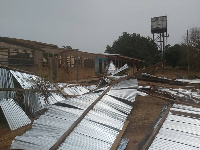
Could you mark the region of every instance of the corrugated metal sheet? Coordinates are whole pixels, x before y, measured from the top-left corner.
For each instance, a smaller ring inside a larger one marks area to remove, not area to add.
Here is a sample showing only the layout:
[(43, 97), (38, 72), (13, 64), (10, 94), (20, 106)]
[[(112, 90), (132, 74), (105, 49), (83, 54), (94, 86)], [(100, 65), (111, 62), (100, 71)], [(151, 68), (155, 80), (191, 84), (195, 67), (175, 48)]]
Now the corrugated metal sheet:
[(118, 150), (125, 150), (127, 145), (129, 141), (130, 140), (126, 138), (122, 138), (117, 149)]
[(149, 149), (151, 150), (160, 149), (167, 150), (172, 149), (195, 150), (200, 149), (200, 118), (195, 117), (195, 114), (199, 115), (200, 109), (189, 106), (184, 105), (180, 105), (174, 104), (172, 108), (169, 110), (171, 111), (165, 121), (162, 127), (151, 145)]
[(66, 94), (71, 95), (81, 95), (89, 92), (90, 91), (82, 86), (75, 86), (73, 87), (65, 87), (63, 90)]
[(129, 114), (132, 108), (132, 106), (131, 106), (119, 101), (112, 97), (108, 95), (106, 95), (101, 99), (101, 103), (102, 102), (108, 105), (109, 106), (114, 108), (115, 109), (120, 111), (121, 112), (126, 113), (124, 114)]
[[(0, 88), (14, 88), (13, 78), (12, 74), (10, 74), (9, 70), (5, 70), (7, 69), (0, 68)], [(15, 92), (13, 91), (0, 91), (0, 99), (5, 98), (14, 98), (15, 94)]]
[(11, 130), (14, 130), (21, 127), (31, 123), (31, 121), (25, 113), (21, 108), (21, 107), (16, 104), (13, 99), (0, 99), (0, 105), (4, 114), (6, 118), (8, 123)]
[[(81, 122), (59, 147), (59, 149), (78, 149), (76, 150), (85, 149), (89, 150), (98, 149), (100, 150), (105, 149), (110, 149), (120, 131), (121, 130), (128, 115), (117, 110), (112, 108), (111, 106), (117, 107), (116, 106), (119, 101), (107, 95), (103, 97), (85, 117)], [(128, 105), (121, 102), (120, 102), (125, 108), (126, 113), (127, 112), (131, 112), (130, 111), (132, 107)], [(106, 103), (110, 104), (110, 106), (106, 104)], [(109, 98), (111, 103), (110, 103), (109, 103)]]
[(115, 65), (114, 65), (112, 61), (111, 61), (109, 65), (107, 71), (108, 69), (107, 74), (114, 74), (116, 71)]
[(133, 102), (135, 101), (136, 94), (137, 95), (146, 95), (145, 93), (139, 92), (137, 90), (138, 87), (138, 83), (136, 79), (128, 79), (130, 80), (125, 80), (120, 82), (112, 87), (110, 91), (106, 94), (117, 98), (118, 98)]
[(68, 84), (66, 87), (66, 83), (60, 83), (56, 84), (62, 89), (62, 91), (69, 95), (82, 95), (91, 91), (92, 90), (94, 90), (98, 87), (95, 85), (88, 86), (84, 86), (73, 84)]
[(125, 80), (118, 83), (114, 85), (111, 89), (111, 90), (118, 89), (137, 89), (138, 88), (138, 84), (137, 79), (128, 79), (130, 80)]
[(123, 99), (129, 101), (134, 102), (135, 100), (135, 98), (137, 94), (137, 89), (124, 89), (116, 90), (112, 89), (114, 90), (110, 90), (107, 94), (111, 96)]
[[(75, 128), (72, 132), (60, 146), (59, 149), (82, 149), (80, 150), (87, 149), (85, 150), (92, 149), (92, 150), (97, 149), (101, 150), (104, 149), (110, 149), (113, 143), (123, 126), (126, 119), (132, 108), (133, 107), (119, 101), (112, 97), (105, 95), (83, 119)], [(63, 100), (56, 104), (49, 107), (48, 111), (37, 120), (34, 121), (32, 129), (26, 132), (24, 135), (16, 137), (11, 146), (11, 148), (16, 149), (49, 149), (58, 139), (74, 122), (93, 101), (100, 95), (94, 92), (82, 95), (75, 98), (71, 98)], [(131, 93), (127, 93), (127, 97), (130, 97)]]
[(84, 150), (109, 150), (112, 145), (109, 143), (107, 143), (103, 141), (99, 140), (89, 136), (85, 136), (85, 135), (74, 132), (72, 133), (71, 133), (65, 141), (61, 145), (58, 149), (61, 150), (81, 150), (79, 149)]
[[(6, 119), (11, 130), (14, 130), (21, 127), (31, 123), (30, 119), (28, 117), (18, 104), (16, 104), (16, 102), (12, 99), (14, 98), (16, 93), (13, 91), (0, 91), (0, 105)], [(13, 77), (9, 70), (4, 69), (0, 68), (0, 88), (14, 88)]]
[(27, 89), (35, 89), (39, 88), (36, 86), (40, 83), (45, 83), (46, 86), (50, 88), (48, 89), (55, 89), (53, 85), (48, 81), (46, 81), (40, 77), (38, 76), (29, 74), (16, 71), (10, 70), (10, 71), (12, 74), (16, 79), (18, 81), (22, 88)]
[(22, 136), (17, 136), (13, 142), (11, 146), (11, 148), (16, 149), (50, 149), (53, 145), (58, 139), (74, 122), (78, 117), (82, 114), (83, 110), (65, 107), (57, 106), (53, 106), (49, 108), (47, 112), (38, 119), (34, 121), (33, 126), (32, 124), (32, 129), (28, 131)]
[[(27, 92), (23, 92), (24, 98), (25, 109), (28, 110), (29, 114), (36, 114), (34, 113), (46, 107), (50, 104), (53, 104), (59, 101), (64, 99), (60, 94), (53, 92), (46, 92), (45, 94), (47, 94), (47, 98), (43, 93), (39, 92), (25, 91)], [(42, 88), (42, 90), (55, 89), (54, 85), (52, 84), (48, 81), (43, 80), (42, 78), (35, 75), (33, 75), (16, 71), (10, 70), (10, 71), (12, 74), (16, 79), (18, 81), (22, 88), (27, 89), (38, 89)]]
[[(200, 99), (200, 94), (191, 90), (185, 89), (180, 89), (182, 88), (176, 89), (171, 89), (165, 88), (159, 87), (161, 88), (157, 88), (161, 91), (164, 91), (172, 94), (172, 95), (180, 97), (184, 99), (184, 101), (187, 101), (197, 103), (197, 104), (200, 103)], [(199, 99), (199, 100), (197, 100), (195, 99)]]
[(91, 105), (98, 96), (98, 95), (94, 93), (90, 93), (90, 94), (80, 96), (73, 98), (65, 99), (62, 101), (61, 101), (58, 103), (56, 103), (60, 105), (64, 104), (63, 105), (65, 104), (76, 107), (80, 109), (84, 110), (90, 106), (88, 105)]

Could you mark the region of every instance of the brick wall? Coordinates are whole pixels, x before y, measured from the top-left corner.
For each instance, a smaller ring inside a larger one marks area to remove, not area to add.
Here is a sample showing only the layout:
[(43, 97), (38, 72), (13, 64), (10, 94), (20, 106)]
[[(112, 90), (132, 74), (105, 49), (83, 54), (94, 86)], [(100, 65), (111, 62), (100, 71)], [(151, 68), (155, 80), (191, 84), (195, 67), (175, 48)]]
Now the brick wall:
[[(58, 75), (57, 82), (64, 82), (77, 80), (77, 68), (75, 67), (71, 68), (65, 69), (62, 68), (59, 68), (58, 71)], [(87, 68), (79, 67), (78, 70), (78, 80), (84, 79), (88, 79), (88, 78), (93, 76), (95, 75), (94, 72), (94, 68)]]

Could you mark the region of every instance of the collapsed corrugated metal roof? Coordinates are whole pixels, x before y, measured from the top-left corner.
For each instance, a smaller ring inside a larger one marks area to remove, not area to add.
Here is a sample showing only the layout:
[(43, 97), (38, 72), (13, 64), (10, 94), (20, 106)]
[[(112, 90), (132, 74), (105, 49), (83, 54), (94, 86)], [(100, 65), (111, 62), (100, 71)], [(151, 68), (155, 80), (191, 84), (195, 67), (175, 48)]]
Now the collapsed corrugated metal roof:
[[(13, 142), (11, 148), (30, 149), (50, 149), (64, 133), (78, 120), (89, 107), (93, 108), (86, 113), (81, 121), (60, 145), (59, 149), (65, 149), (68, 147), (80, 149), (81, 146), (85, 146), (85, 149), (109, 149), (112, 145), (123, 126), (126, 119), (132, 108), (133, 107), (119, 101), (118, 97), (122, 100), (129, 100), (134, 101), (135, 96), (137, 93), (137, 80), (122, 81), (121, 83), (117, 84), (110, 89), (110, 87), (105, 87), (100, 90), (95, 90), (96, 86), (87, 87), (65, 84), (58, 84), (58, 89), (55, 84), (51, 84), (49, 81), (45, 81), (40, 77), (26, 73), (10, 70), (2, 70), (5, 77), (9, 75), (11, 79), (9, 88), (14, 88), (12, 77), (16, 79), (24, 90), (23, 93), (24, 103), (30, 111), (35, 112), (44, 108), (48, 109), (43, 115), (33, 122), (32, 129), (28, 131), (22, 136), (17, 136)], [(9, 121), (10, 128), (15, 129), (31, 122), (30, 121), (27, 116), (20, 107), (16, 103), (13, 99), (8, 99), (9, 94), (6, 100), (1, 100), (1, 105), (4, 112), (5, 110), (5, 115)], [(112, 95), (117, 90), (123, 90), (124, 94), (118, 95)], [(15, 113), (6, 113), (6, 110), (9, 111), (13, 109), (14, 106), (18, 112), (12, 111)], [(65, 98), (66, 95), (81, 95), (73, 98)], [(21, 124), (18, 123), (20, 122), (12, 119), (16, 117), (20, 118)], [(79, 144), (74, 147), (73, 142), (78, 143), (82, 138), (80, 145)], [(4, 81), (2, 89), (8, 86)], [(45, 96), (43, 92), (47, 92), (47, 98)], [(107, 94), (103, 93), (109, 89)], [(62, 91), (62, 94), (61, 94), (57, 91)], [(93, 92), (89, 92), (92, 88)], [(102, 93), (104, 97), (101, 97)], [(42, 143), (41, 140), (45, 140)], [(17, 116), (19, 113), (20, 117)]]
[[(160, 126), (155, 126), (148, 136), (147, 135), (139, 145), (138, 148), (141, 149), (149, 149), (153, 150), (158, 149), (162, 149), (166, 150), (171, 149), (200, 149), (200, 114), (199, 116), (200, 110), (200, 105), (199, 107), (200, 99), (200, 95), (198, 91), (192, 85), (190, 90), (187, 86), (184, 86), (185, 89), (179, 88), (174, 88), (176, 89), (164, 87), (153, 85), (151, 86), (138, 87), (146, 91), (153, 96), (158, 97), (156, 98), (162, 99), (170, 103), (167, 110), (164, 114), (160, 114), (159, 121), (155, 124)], [(164, 78), (158, 78), (160, 79), (165, 79), (166, 82), (162, 83), (172, 83), (171, 80)], [(179, 85), (185, 85), (184, 83)], [(171, 103), (173, 105), (171, 108)], [(151, 77), (157, 78), (153, 76)]]
[[(4, 114), (9, 126), (11, 130), (14, 130), (21, 127), (31, 123), (30, 119), (28, 117), (25, 113), (21, 108), (13, 99), (15, 97), (16, 93), (13, 91), (0, 91), (0, 106)], [(0, 68), (0, 77), (1, 75), (0, 82), (0, 88), (14, 88), (14, 85), (12, 75), (8, 70)]]
[[(36, 89), (45, 91), (46, 90), (55, 89), (54, 85), (38, 76), (25, 73), (24, 73), (17, 71), (10, 70), (10, 71), (15, 78), (23, 89)], [(44, 108), (49, 104), (53, 104), (58, 101), (54, 98), (56, 94), (52, 92), (53, 93), (47, 93), (48, 98), (45, 97), (43, 93), (39, 92), (27, 91), (23, 93), (24, 97), (24, 102), (27, 108), (31, 109), (31, 113), (35, 114), (34, 113)]]
[(200, 149), (200, 117), (199, 112), (200, 114), (200, 108), (190, 107), (192, 106), (180, 105), (174, 104), (172, 108), (171, 107), (170, 112), (161, 128), (159, 132), (156, 136), (153, 142), (149, 148), (151, 150), (160, 149), (167, 150), (172, 149), (195, 150)]
[[(200, 102), (199, 97), (200, 99), (200, 94), (198, 92), (194, 91), (193, 92), (190, 88), (189, 90), (187, 89), (180, 89), (182, 88), (176, 89), (174, 89), (170, 88), (172, 89), (160, 87), (159, 86), (158, 90), (164, 92), (170, 93), (172, 96), (176, 96), (176, 97), (182, 98), (181, 101), (190, 102), (190, 103), (199, 104)], [(176, 100), (180, 100), (177, 98), (176, 98)]]
[[(144, 94), (137, 91), (138, 85), (137, 80), (133, 79), (125, 80), (113, 85), (111, 88), (108, 86), (97, 90), (93, 90), (97, 87), (95, 86), (89, 88), (76, 85), (69, 85), (65, 83), (59, 84), (58, 85), (63, 93), (63, 95), (56, 92), (50, 92), (47, 101), (49, 105), (45, 105), (44, 98), (40, 97), (36, 102), (39, 103), (48, 108), (46, 112), (33, 122), (32, 129), (21, 136), (17, 136), (13, 141), (11, 148), (16, 149), (51, 149), (60, 139), (73, 125), (85, 112), (91, 106), (91, 108), (80, 121), (59, 145), (58, 149), (110, 149), (120, 131), (121, 131), (128, 116), (131, 111), (132, 107), (122, 102), (125, 100), (134, 102), (136, 94)], [(173, 105), (166, 120), (149, 149), (173, 149), (177, 148), (188, 149), (199, 149), (199, 125), (200, 127), (199, 118), (199, 108), (183, 105)], [(166, 91), (174, 95), (185, 98), (190, 101), (193, 100), (193, 97), (198, 98), (200, 94), (190, 91), (183, 91), (183, 89), (177, 89), (173, 90), (164, 88), (157, 89), (166, 92)], [(22, 87), (29, 89), (35, 84), (28, 79), (38, 80), (30, 75), (17, 72), (11, 72), (17, 79)], [(30, 101), (30, 92), (25, 91), (24, 94), (25, 101), (34, 106), (36, 106), (35, 102), (35, 101)], [(65, 95), (73, 95), (71, 94), (79, 96), (71, 98), (66, 98)], [(48, 87), (51, 90), (56, 90), (54, 85)], [(94, 92), (89, 92), (91, 88)], [(16, 124), (12, 124), (14, 129)], [(100, 97), (103, 93), (104, 97)], [(13, 104), (13, 100), (9, 103)], [(25, 84), (24, 82), (29, 82)], [(99, 97), (100, 99), (96, 101)]]
[[(3, 89), (0, 93), (0, 97), (1, 107), (2, 108), (8, 123), (9, 123), (10, 129), (13, 130), (22, 126), (26, 125), (27, 123), (22, 124), (21, 125), (20, 120), (12, 119), (15, 118), (20, 118), (20, 117), (16, 115), (19, 113), (16, 112), (12, 114), (13, 116), (9, 116), (9, 112), (14, 108), (21, 113), (22, 109), (18, 106), (16, 97), (15, 86), (13, 81), (13, 77), (16, 79), (22, 88), (23, 89), (25, 89), (20, 96), (21, 97), (22, 95), (23, 101), (21, 98), (20, 101), (22, 101), (26, 111), (27, 114), (33, 115), (37, 113), (39, 111), (47, 107), (48, 105), (53, 104), (65, 99), (56, 88), (53, 84), (48, 81), (45, 80), (38, 76), (22, 72), (5, 69), (0, 68), (0, 76), (1, 74), (0, 83), (0, 88)], [(63, 88), (63, 93), (64, 91), (66, 95), (81, 95), (88, 92), (92, 89), (96, 88), (96, 86), (85, 87), (83, 86), (73, 86), (71, 87), (67, 87)], [(21, 115), (21, 121), (23, 116), (25, 121), (26, 119), (24, 118), (28, 118), (26, 114), (24, 112), (23, 115)], [(48, 90), (53, 91), (55, 92), (49, 92)], [(13, 89), (13, 91), (11, 90), (6, 90), (9, 89)], [(30, 123), (30, 120), (26, 121)], [(15, 124), (19, 124), (16, 127)]]
[[(104, 95), (100, 100), (87, 114), (60, 146), (58, 149), (110, 149), (119, 132), (122, 128), (125, 121), (132, 108), (132, 107), (108, 95)], [(70, 128), (70, 127), (75, 121), (83, 112), (85, 110), (99, 97), (99, 93), (89, 93), (73, 98), (64, 99), (60, 98), (60, 102), (50, 106), (47, 112), (38, 119), (34, 121), (33, 125), (31, 130), (27, 131), (24, 135), (16, 137), (11, 146), (11, 148), (16, 149), (50, 149), (53, 145), (64, 132)], [(137, 87), (137, 82), (134, 80), (130, 80), (129, 83), (130, 83), (126, 88), (133, 88)], [(129, 91), (126, 93), (126, 97), (119, 97), (123, 99), (128, 97), (132, 97), (132, 93)], [(119, 88), (119, 85), (113, 88)], [(130, 89), (123, 89), (128, 90)]]

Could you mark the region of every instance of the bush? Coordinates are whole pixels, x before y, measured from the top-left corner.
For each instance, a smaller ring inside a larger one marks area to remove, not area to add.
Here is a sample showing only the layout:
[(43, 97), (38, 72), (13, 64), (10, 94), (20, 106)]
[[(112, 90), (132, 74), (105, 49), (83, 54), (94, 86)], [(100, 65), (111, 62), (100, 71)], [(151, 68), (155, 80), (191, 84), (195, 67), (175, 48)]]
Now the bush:
[(186, 67), (184, 66), (176, 66), (174, 69), (175, 71), (180, 70), (186, 70)]
[(171, 66), (165, 66), (165, 69), (168, 70), (172, 70), (175, 69)]

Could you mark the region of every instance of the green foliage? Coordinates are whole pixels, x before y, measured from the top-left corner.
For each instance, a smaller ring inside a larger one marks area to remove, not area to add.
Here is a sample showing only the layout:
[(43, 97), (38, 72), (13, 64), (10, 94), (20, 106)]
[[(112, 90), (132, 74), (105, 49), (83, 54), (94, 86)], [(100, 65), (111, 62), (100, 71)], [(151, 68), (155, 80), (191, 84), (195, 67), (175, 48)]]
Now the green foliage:
[(120, 36), (119, 36), (118, 40), (114, 41), (112, 46), (107, 45), (105, 52), (107, 53), (114, 54), (119, 54), (125, 56), (137, 58), (145, 61), (144, 65), (148, 66), (156, 63), (160, 61), (160, 52), (157, 48), (156, 44), (149, 38), (144, 37), (139, 34), (133, 33), (134, 34), (130, 34), (126, 32), (125, 32)]
[(39, 77), (33, 78), (31, 77), (27, 79), (27, 82), (31, 82), (32, 84), (32, 89), (36, 89), (41, 91), (40, 95), (41, 94), (43, 96), (44, 96), (45, 103), (48, 104), (48, 101), (47, 100), (50, 95), (50, 92), (49, 94), (48, 89), (52, 88), (52, 87), (49, 81), (44, 77), (40, 78)]
[(43, 57), (46, 58), (55, 56), (51, 53), (43, 53)]
[(198, 27), (193, 27), (188, 30), (188, 37), (187, 34), (185, 34), (183, 43), (182, 44), (182, 48), (185, 49), (185, 57), (186, 63), (184, 64), (187, 64), (189, 70), (198, 71), (200, 70), (200, 58), (199, 60), (200, 56), (200, 28)]
[(62, 46), (63, 48), (68, 49), (72, 49), (72, 47), (70, 46)]
[(173, 45), (175, 46), (169, 46), (165, 51), (165, 61), (166, 65), (170, 66), (174, 68), (178, 66), (182, 68), (187, 65), (187, 53), (185, 48), (183, 48), (185, 47), (178, 44)]

